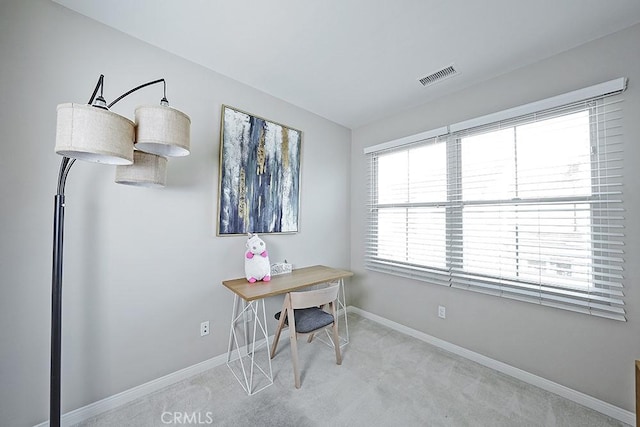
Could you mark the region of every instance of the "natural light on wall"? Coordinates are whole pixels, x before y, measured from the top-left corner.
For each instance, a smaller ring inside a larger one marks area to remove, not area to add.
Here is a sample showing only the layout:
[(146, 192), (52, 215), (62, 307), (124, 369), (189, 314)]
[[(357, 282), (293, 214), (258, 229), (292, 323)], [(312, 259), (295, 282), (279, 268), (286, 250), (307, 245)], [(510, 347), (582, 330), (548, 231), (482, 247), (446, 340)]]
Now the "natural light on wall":
[(622, 97), (614, 95), (625, 89), (626, 79), (617, 80), (441, 129), (427, 138), (403, 139), (401, 143), (387, 143), (364, 150), (369, 158), (370, 211), (366, 249), (366, 265), (369, 269), (455, 287), (622, 320), (625, 316), (622, 286), (624, 266), (624, 218), (622, 191)]

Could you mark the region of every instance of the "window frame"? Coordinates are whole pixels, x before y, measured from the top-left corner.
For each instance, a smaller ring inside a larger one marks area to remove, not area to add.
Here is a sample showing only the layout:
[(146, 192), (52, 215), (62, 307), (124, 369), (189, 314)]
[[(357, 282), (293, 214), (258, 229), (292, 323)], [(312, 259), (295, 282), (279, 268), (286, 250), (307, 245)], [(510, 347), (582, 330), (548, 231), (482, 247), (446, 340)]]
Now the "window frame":
[[(408, 262), (406, 256), (404, 261), (380, 258), (377, 253), (369, 253), (365, 247), (365, 268), (372, 270), (448, 286), (472, 290), (535, 303), (626, 321), (622, 290), (612, 290), (606, 285), (600, 287), (599, 280), (588, 281), (583, 291), (552, 283), (537, 283), (529, 280), (505, 279), (495, 275), (486, 275), (465, 271), (463, 267), (464, 259), (463, 216), (465, 207), (476, 204), (491, 205), (489, 201), (465, 200), (460, 189), (462, 169), (462, 137), (497, 126), (490, 122), (483, 125), (467, 128), (455, 125), (431, 133), (430, 137), (412, 141), (394, 146), (389, 143), (381, 144), (380, 150), (365, 149), (365, 153), (370, 154), (369, 175), (369, 223), (367, 238), (369, 246), (378, 247), (377, 219), (381, 210), (392, 208), (403, 208), (407, 211), (413, 207), (424, 207), (444, 209), (445, 221), (445, 268)], [(378, 157), (389, 153), (408, 150), (420, 145), (442, 143), (446, 145), (447, 201), (441, 202), (379, 204), (376, 195), (378, 171)], [(591, 219), (598, 216), (608, 196), (600, 187), (600, 165), (608, 161), (600, 157), (604, 154), (598, 149), (594, 150), (593, 138), (599, 138), (598, 120), (600, 104), (606, 96), (602, 95), (579, 102), (533, 113), (515, 117), (499, 122), (502, 126), (513, 127), (586, 110), (590, 118), (590, 161), (595, 167), (591, 168), (591, 191), (588, 195), (539, 197), (530, 199), (513, 198), (496, 202), (513, 206), (554, 204), (561, 203), (589, 205), (591, 259), (597, 257), (598, 247), (592, 242), (603, 242), (609, 244), (608, 238), (601, 236), (598, 225)], [(597, 269), (592, 266), (590, 275), (594, 277), (598, 275)], [(621, 289), (623, 277), (621, 273), (618, 279)], [(453, 225), (455, 221), (460, 221), (458, 229)], [(457, 126), (458, 131), (450, 131)], [(418, 135), (424, 137), (429, 132)], [(586, 304), (586, 308), (579, 305)]]

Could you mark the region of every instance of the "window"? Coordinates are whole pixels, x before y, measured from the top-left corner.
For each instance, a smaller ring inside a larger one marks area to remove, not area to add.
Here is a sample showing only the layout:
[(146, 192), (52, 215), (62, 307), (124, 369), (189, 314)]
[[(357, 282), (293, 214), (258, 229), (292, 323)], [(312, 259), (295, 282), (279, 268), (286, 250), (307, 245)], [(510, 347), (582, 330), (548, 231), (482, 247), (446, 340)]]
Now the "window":
[(369, 151), (370, 214), (365, 259), (367, 268), (435, 283), (622, 320), (625, 316), (622, 287), (623, 271), (623, 243), (621, 107), (621, 97), (601, 96), (567, 104), (470, 126), (454, 125), (427, 139)]

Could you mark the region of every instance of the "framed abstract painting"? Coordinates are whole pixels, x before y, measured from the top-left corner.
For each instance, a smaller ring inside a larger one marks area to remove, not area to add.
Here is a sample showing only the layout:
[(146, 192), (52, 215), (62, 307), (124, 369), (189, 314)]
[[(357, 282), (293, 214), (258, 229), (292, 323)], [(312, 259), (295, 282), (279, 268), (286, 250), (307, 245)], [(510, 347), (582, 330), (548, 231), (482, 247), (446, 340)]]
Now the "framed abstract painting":
[(223, 104), (221, 130), (219, 188), (217, 232), (218, 236), (233, 235), (243, 235), (249, 233), (294, 233), (298, 231), (300, 200), (300, 161), (302, 132), (297, 130), (227, 106)]

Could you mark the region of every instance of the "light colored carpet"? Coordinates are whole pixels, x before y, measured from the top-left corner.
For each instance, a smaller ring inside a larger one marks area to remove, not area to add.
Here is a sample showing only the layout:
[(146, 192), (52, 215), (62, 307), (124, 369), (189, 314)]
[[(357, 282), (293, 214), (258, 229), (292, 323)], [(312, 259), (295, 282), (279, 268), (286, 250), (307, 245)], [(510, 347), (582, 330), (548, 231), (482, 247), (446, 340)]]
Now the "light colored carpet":
[[(179, 425), (252, 426), (505, 426), (621, 426), (625, 424), (553, 394), (527, 384), (356, 315), (349, 314), (350, 343), (343, 350), (343, 365), (336, 365), (333, 349), (316, 340), (309, 344), (303, 339), (299, 340), (302, 388), (294, 389), (288, 337), (285, 330), (273, 362), (274, 384), (253, 396), (247, 396), (227, 366), (220, 366), (83, 422), (79, 426), (156, 426)], [(179, 419), (184, 414), (191, 418)]]

